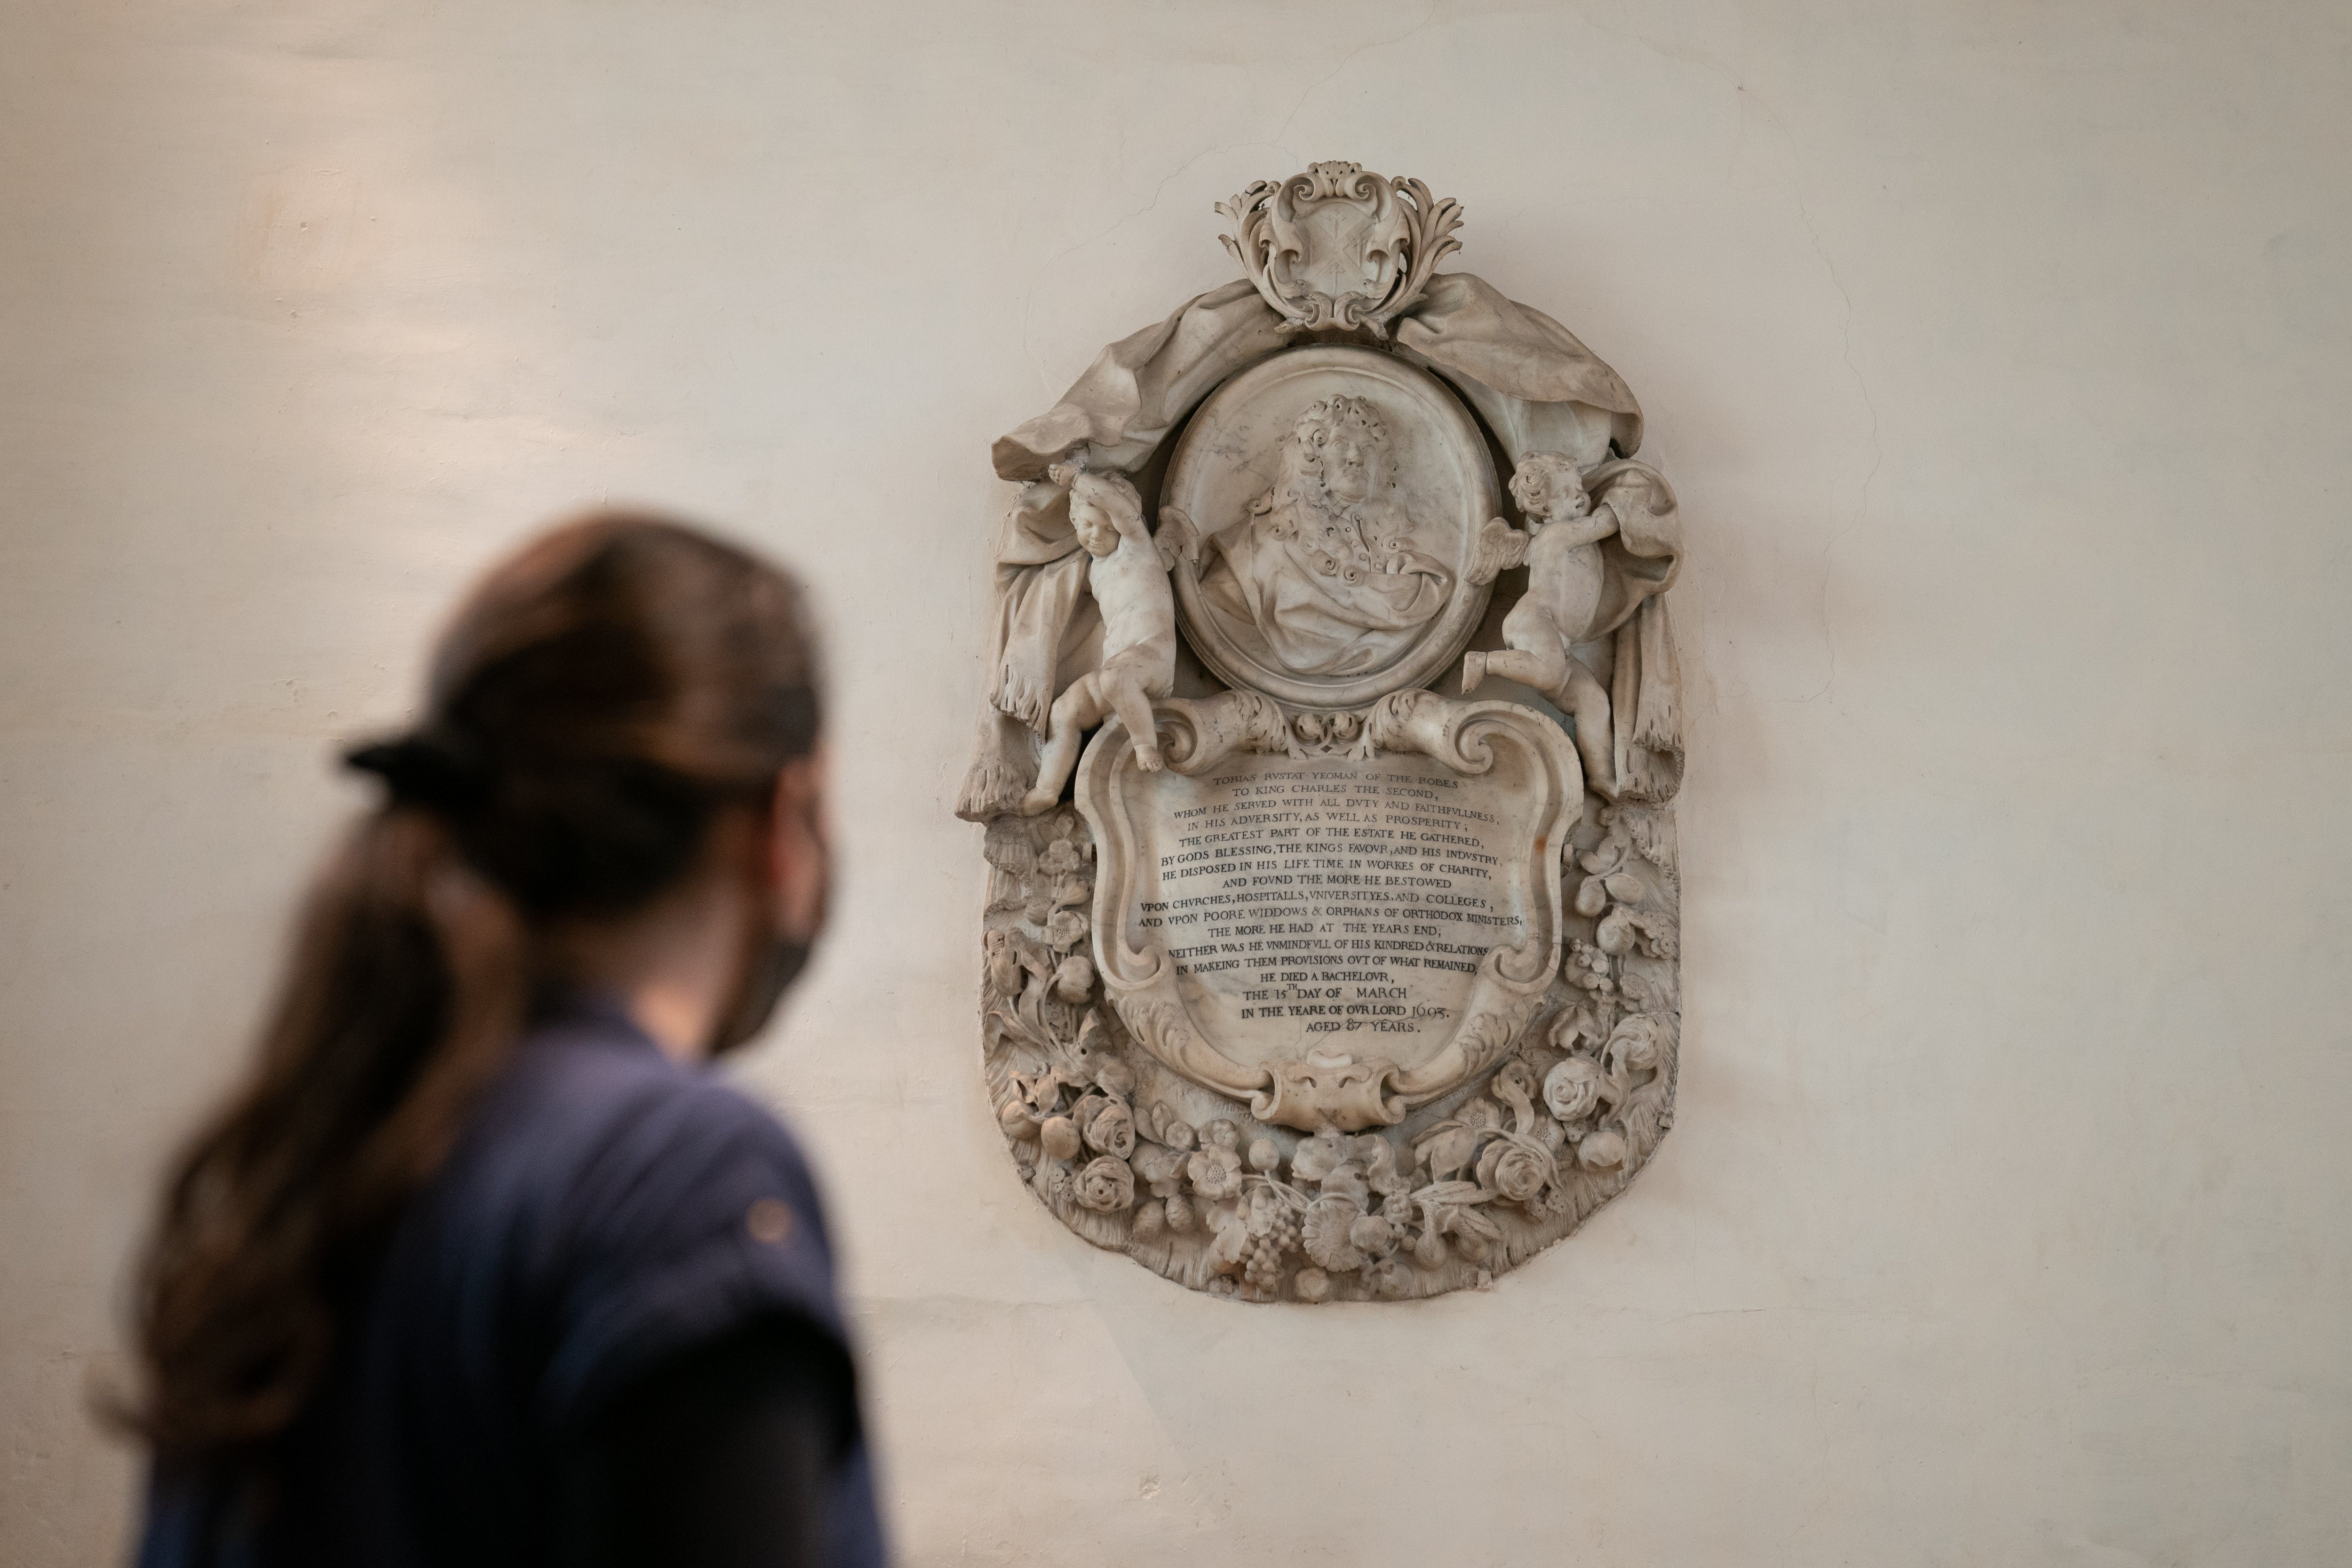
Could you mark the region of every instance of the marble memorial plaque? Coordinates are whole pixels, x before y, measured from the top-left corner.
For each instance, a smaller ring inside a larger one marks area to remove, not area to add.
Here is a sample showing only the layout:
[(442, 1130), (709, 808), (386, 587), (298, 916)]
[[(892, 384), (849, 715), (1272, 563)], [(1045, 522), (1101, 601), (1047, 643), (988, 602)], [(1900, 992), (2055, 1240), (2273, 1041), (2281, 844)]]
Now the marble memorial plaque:
[(1017, 486), (997, 561), (998, 609), (978, 752), (957, 810), (986, 826), (991, 895), (982, 931), (983, 1069), (1016, 1170), (1062, 1223), (1186, 1286), (1247, 1300), (1410, 1300), (1482, 1282), (1561, 1238), (1641, 1169), (1669, 1123), (1680, 1047), (1673, 796), (1682, 767), (1677, 673), (1664, 596), (1679, 562), (1677, 500), (1663, 475), (1636, 460), (1641, 414), (1624, 383), (1556, 321), (1437, 263), (1458, 247), (1459, 208), (1414, 182), (1322, 163), (1221, 205), (1244, 279), (1191, 300), (1163, 324), (1114, 342), (1059, 405), (996, 443), (996, 470)]

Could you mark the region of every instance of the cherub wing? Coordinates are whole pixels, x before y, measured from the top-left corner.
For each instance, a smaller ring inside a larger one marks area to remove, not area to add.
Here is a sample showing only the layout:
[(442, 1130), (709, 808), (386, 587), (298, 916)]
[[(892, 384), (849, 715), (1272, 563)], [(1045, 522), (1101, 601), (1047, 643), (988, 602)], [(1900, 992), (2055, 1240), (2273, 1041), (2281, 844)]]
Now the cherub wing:
[(1477, 539), (1473, 561), (1467, 574), (1467, 581), (1474, 585), (1490, 583), (1501, 571), (1523, 565), (1530, 541), (1528, 535), (1514, 529), (1503, 518), (1491, 518), (1481, 527)]
[(1200, 559), (1200, 534), (1189, 516), (1181, 508), (1163, 505), (1160, 510), (1154, 541), (1164, 571), (1172, 571), (1178, 560), (1181, 559), (1198, 566)]

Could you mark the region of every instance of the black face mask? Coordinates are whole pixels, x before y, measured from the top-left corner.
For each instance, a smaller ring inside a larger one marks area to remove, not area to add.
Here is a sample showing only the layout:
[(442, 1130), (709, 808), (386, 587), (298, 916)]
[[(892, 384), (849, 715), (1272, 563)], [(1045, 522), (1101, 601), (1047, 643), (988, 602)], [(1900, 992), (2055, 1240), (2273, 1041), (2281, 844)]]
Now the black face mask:
[(714, 1058), (732, 1052), (751, 1041), (767, 1026), (786, 991), (803, 969), (824, 922), (830, 893), (830, 849), (811, 824), (811, 838), (821, 858), (818, 908), (809, 938), (796, 940), (785, 938), (775, 928), (773, 916), (751, 922), (740, 963), (740, 978), (734, 999), (719, 1016), (712, 1036), (711, 1053)]

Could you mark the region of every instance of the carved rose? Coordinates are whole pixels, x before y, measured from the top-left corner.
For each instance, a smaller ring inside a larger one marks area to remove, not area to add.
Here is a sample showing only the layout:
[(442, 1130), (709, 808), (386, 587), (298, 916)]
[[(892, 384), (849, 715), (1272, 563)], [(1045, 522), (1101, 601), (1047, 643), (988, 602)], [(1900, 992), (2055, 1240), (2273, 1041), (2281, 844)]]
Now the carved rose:
[(1076, 1196), (1081, 1206), (1098, 1212), (1115, 1212), (1130, 1207), (1135, 1200), (1132, 1171), (1124, 1160), (1107, 1153), (1090, 1162), (1077, 1175)]
[(1544, 1081), (1544, 1101), (1554, 1116), (1563, 1122), (1573, 1121), (1591, 1115), (1599, 1104), (1604, 1075), (1597, 1064), (1587, 1058), (1573, 1056), (1554, 1066)]
[(1535, 1152), (1515, 1142), (1497, 1141), (1487, 1148), (1478, 1162), (1477, 1179), (1480, 1186), (1511, 1202), (1524, 1204), (1538, 1196), (1551, 1175), (1544, 1160)]
[(1073, 948), (1086, 937), (1088, 928), (1086, 917), (1075, 909), (1063, 909), (1054, 912), (1043, 926), (1049, 945), (1057, 951)]
[(1134, 1152), (1136, 1141), (1132, 1114), (1126, 1103), (1111, 1100), (1097, 1112), (1087, 1125), (1084, 1134), (1086, 1143), (1099, 1152), (1124, 1161)]
[(1229, 1148), (1213, 1147), (1194, 1152), (1189, 1160), (1187, 1170), (1195, 1192), (1203, 1197), (1214, 1201), (1232, 1197), (1242, 1189), (1242, 1161), (1238, 1154)]
[(1634, 1070), (1654, 1070), (1660, 1068), (1664, 1058), (1665, 1024), (1652, 1015), (1634, 1015), (1621, 1021), (1612, 1033), (1606, 1048), (1610, 1056), (1628, 1068)]
[(1537, 1084), (1533, 1071), (1524, 1060), (1515, 1058), (1504, 1065), (1492, 1080), (1493, 1092), (1506, 1100), (1531, 1100), (1536, 1093)]

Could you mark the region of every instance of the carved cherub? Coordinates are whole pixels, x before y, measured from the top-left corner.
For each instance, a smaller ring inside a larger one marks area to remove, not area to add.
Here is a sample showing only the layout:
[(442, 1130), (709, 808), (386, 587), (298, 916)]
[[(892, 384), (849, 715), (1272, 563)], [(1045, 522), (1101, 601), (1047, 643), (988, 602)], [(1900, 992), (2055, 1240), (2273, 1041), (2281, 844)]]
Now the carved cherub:
[(1151, 710), (1152, 700), (1172, 692), (1176, 637), (1173, 598), (1167, 574), (1185, 538), (1176, 530), (1165, 542), (1156, 542), (1144, 525), (1140, 500), (1132, 484), (1119, 476), (1088, 474), (1067, 463), (1049, 468), (1051, 479), (1069, 489), (1072, 527), (1089, 555), (1088, 585), (1104, 621), (1104, 655), (1099, 667), (1072, 681), (1052, 706), (1036, 783), (1023, 800), (1022, 810), (1032, 816), (1053, 809), (1076, 763), (1082, 732), (1115, 713), (1127, 727), (1137, 763), (1147, 773), (1164, 767)]
[[(1620, 517), (1610, 500), (1595, 506), (1574, 461), (1558, 453), (1537, 453), (1520, 461), (1509, 487), (1528, 521), (1529, 586), (1503, 623), (1504, 651), (1465, 654), (1462, 689), (1466, 696), (1493, 673), (1534, 688), (1575, 720), (1575, 740), (1590, 784), (1613, 795), (1615, 772), (1609, 693), (1569, 649), (1592, 633), (1608, 580), (1600, 543), (1618, 531)], [(1620, 481), (1647, 484), (1636, 469)]]

